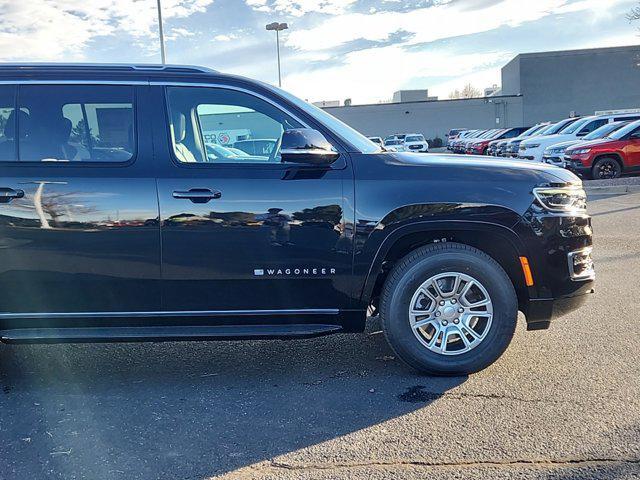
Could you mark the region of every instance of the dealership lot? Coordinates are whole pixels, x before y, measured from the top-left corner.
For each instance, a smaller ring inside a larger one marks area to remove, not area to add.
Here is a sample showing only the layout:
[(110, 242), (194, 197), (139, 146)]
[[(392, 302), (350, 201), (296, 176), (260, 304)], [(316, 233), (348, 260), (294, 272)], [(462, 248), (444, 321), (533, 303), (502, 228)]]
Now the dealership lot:
[(16, 480), (39, 478), (70, 479), (241, 478), (489, 478), (640, 478), (640, 344), (636, 273), (640, 268), (640, 193), (619, 196), (603, 195), (592, 198), (598, 277), (597, 292), (588, 306), (556, 322), (548, 332), (526, 333), (522, 323), (509, 350), (495, 365), (473, 377), (435, 378), (420, 376), (405, 368), (392, 354), (373, 321), (367, 335), (340, 335), (311, 340), (199, 343), (24, 346), (0, 347), (0, 478)]

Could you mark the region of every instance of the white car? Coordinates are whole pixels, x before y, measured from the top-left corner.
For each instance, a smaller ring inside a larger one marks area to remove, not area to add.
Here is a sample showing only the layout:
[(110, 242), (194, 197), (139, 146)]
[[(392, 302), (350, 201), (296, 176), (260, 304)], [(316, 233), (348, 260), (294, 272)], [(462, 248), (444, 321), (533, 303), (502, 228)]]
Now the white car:
[(377, 136), (371, 136), (366, 138), (368, 138), (368, 139), (374, 143), (375, 143), (381, 147), (385, 146), (384, 145), (384, 143), (381, 137)]
[(388, 139), (385, 139), (384, 143), (384, 147), (387, 151), (398, 152), (402, 152), (406, 151), (405, 144), (404, 146), (404, 141), (398, 138), (392, 138)]
[(429, 145), (428, 143), (422, 134), (406, 134), (404, 140), (404, 145), (407, 151), (413, 152), (428, 153), (429, 149)]
[(582, 118), (571, 123), (556, 134), (538, 136), (521, 142), (518, 158), (528, 160), (532, 160), (538, 162), (544, 162), (543, 157), (545, 149), (550, 146), (584, 137), (602, 126), (615, 121), (619, 121), (640, 119), (640, 114), (616, 114), (612, 115), (592, 116)]

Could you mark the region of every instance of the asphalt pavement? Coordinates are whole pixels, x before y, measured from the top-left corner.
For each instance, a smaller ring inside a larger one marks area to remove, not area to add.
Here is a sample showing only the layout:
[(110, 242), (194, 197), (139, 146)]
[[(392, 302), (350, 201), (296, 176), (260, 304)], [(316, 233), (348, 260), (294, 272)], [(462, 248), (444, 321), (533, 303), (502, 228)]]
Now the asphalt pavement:
[(337, 335), (313, 340), (136, 344), (0, 346), (0, 480), (93, 479), (355, 479), (623, 479), (640, 478), (640, 308), (637, 294), (640, 265), (640, 194), (594, 196), (589, 206), (594, 218), (597, 292), (586, 307), (557, 321), (549, 331), (525, 332), (523, 318), (510, 348), (500, 360), (485, 371), (469, 377), (435, 378), (416, 374), (394, 357), (373, 320), (366, 335)]

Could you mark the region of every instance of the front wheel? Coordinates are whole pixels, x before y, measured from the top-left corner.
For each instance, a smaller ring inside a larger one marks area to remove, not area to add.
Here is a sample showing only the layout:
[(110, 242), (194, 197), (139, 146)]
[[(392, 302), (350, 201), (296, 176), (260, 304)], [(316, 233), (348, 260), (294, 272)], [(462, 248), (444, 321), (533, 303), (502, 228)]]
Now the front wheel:
[(439, 375), (457, 375), (473, 373), (486, 368), (501, 356), (511, 341), (517, 321), (517, 300), (514, 288), (508, 276), (497, 262), (479, 250), (462, 244), (448, 243), (432, 245), (415, 250), (399, 261), (390, 273), (383, 288), (380, 305), (383, 330), (391, 347), (402, 360), (421, 372)]
[(615, 158), (611, 157), (604, 157), (597, 160), (594, 164), (592, 170), (592, 179), (611, 179), (620, 177), (622, 173), (622, 168), (619, 162)]

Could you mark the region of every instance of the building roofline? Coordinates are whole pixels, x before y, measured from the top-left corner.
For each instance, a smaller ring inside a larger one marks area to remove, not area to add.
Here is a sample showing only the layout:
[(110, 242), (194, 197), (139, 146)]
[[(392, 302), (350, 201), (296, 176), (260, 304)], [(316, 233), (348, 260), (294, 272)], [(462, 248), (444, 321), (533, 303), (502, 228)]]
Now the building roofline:
[(488, 103), (503, 98), (519, 98), (523, 96), (520, 94), (516, 94), (512, 95), (487, 96), (470, 98), (454, 99), (424, 100), (401, 102), (378, 103), (358, 104), (346, 106), (343, 105), (335, 107), (320, 107), (325, 109), (365, 107), (378, 106), (406, 105), (417, 104), (432, 104), (437, 103), (460, 102), (484, 100)]
[(606, 53), (623, 52), (631, 50), (638, 50), (640, 53), (640, 45), (627, 45), (629, 46), (604, 47), (585, 49), (561, 50), (553, 51), (535, 52), (521, 53), (515, 56), (508, 64), (518, 59), (523, 58), (548, 57), (558, 56), (581, 55), (588, 55), (602, 53)]

